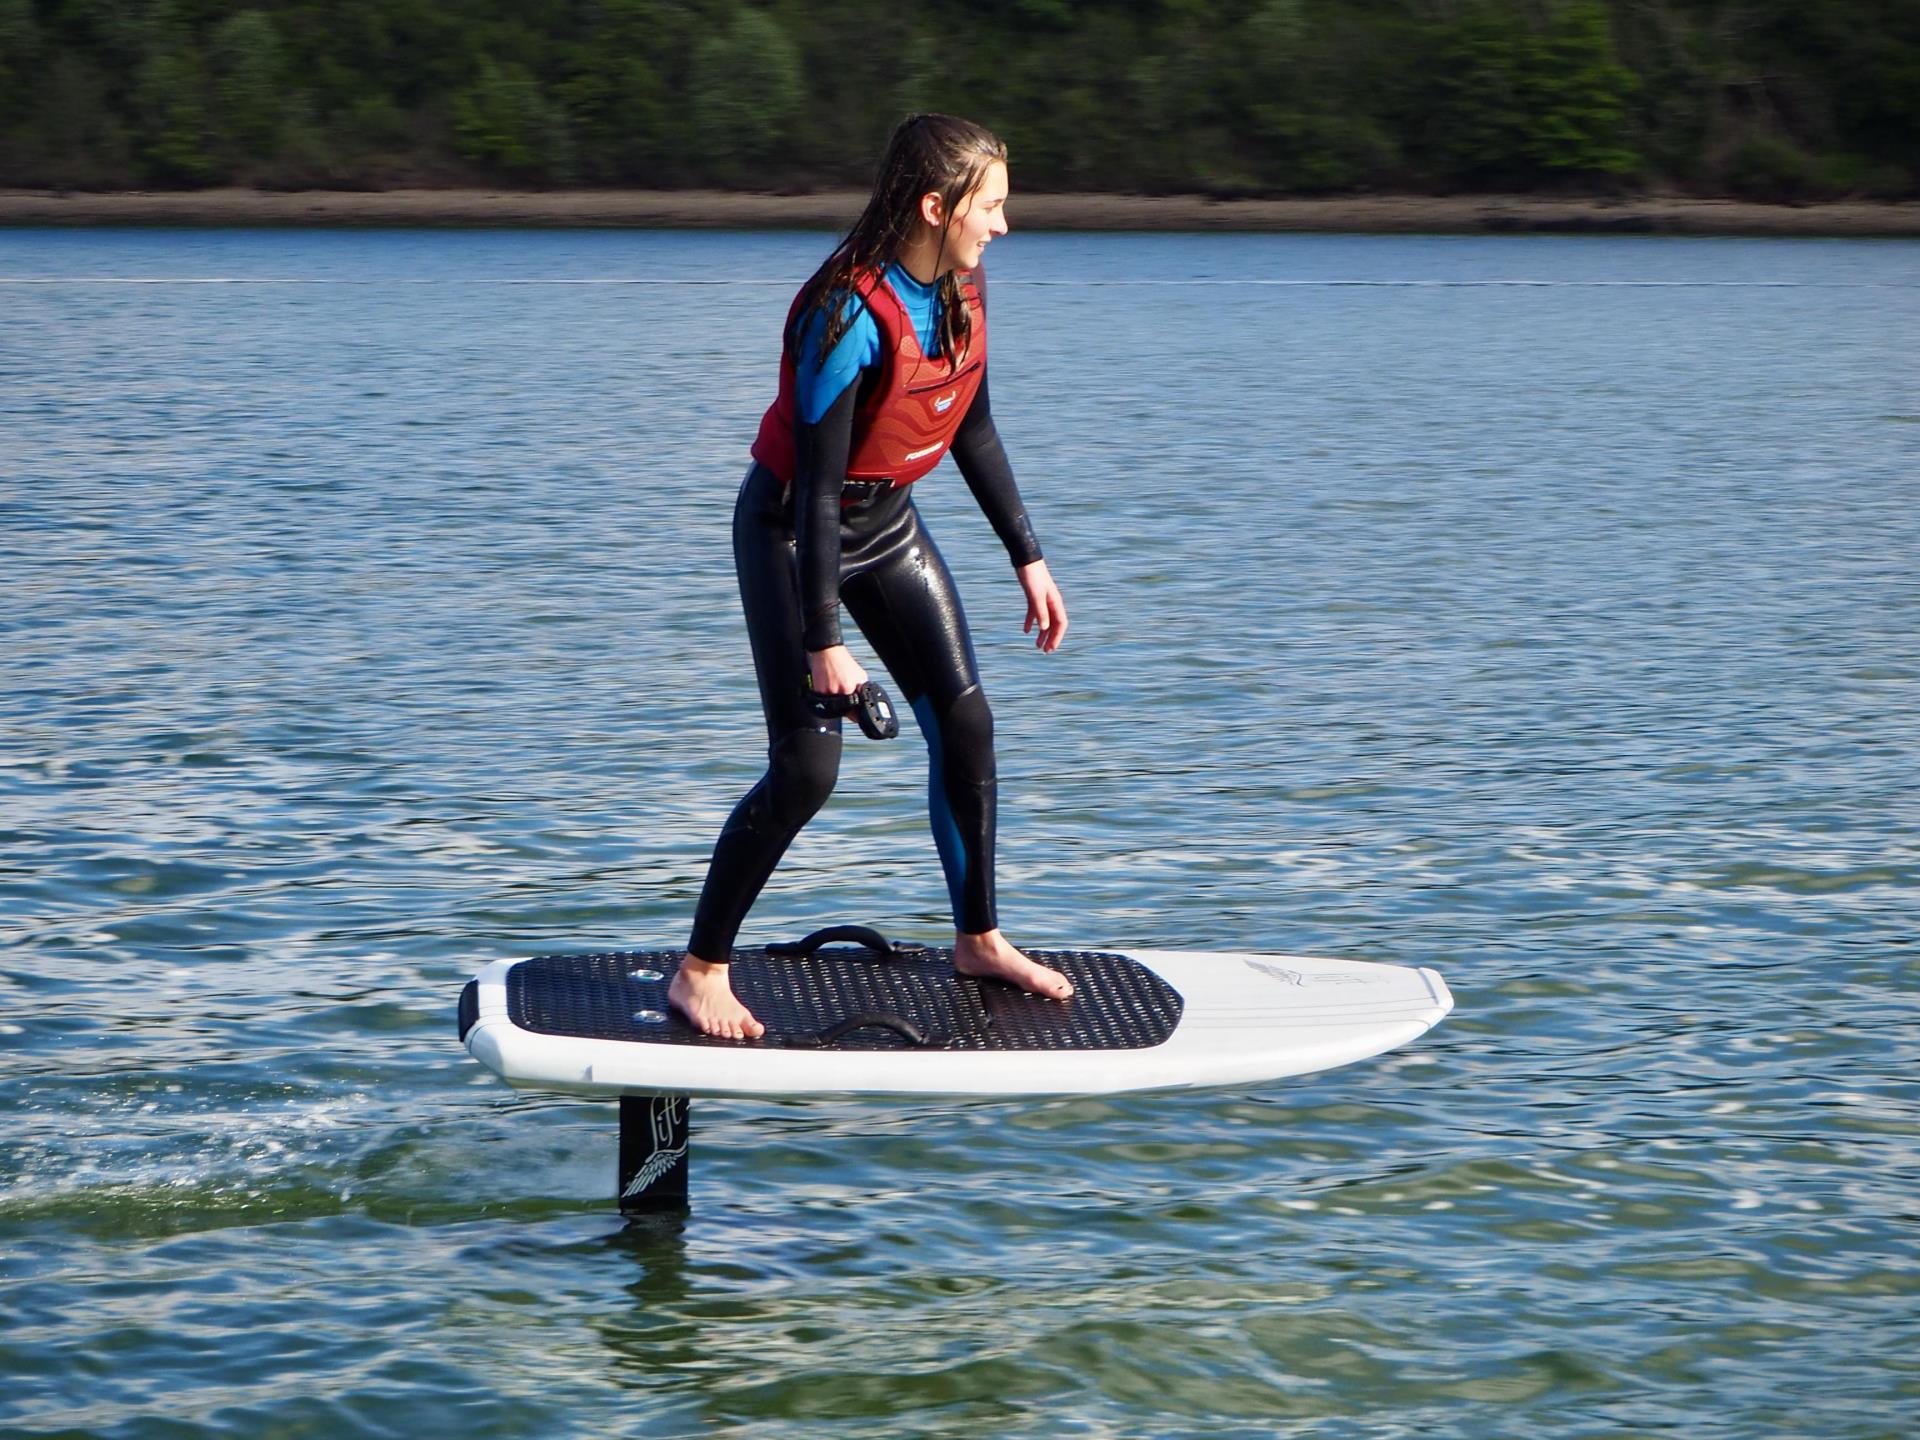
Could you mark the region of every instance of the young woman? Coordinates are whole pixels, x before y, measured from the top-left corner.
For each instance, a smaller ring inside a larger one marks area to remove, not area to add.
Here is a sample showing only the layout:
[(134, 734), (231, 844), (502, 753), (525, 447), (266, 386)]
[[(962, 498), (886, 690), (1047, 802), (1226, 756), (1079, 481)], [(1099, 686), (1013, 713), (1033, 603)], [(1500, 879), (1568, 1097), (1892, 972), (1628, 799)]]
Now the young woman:
[(1058, 1000), (1073, 993), (1067, 978), (1022, 956), (998, 930), (994, 895), (995, 775), (991, 721), (964, 615), (947, 566), (921, 522), (909, 488), (949, 450), (1016, 567), (1038, 649), (1051, 654), (1066, 636), (1067, 610), (1036, 542), (990, 413), (982, 251), (1006, 230), (1006, 147), (986, 129), (955, 117), (919, 114), (894, 130), (866, 211), (801, 290), (788, 317), (777, 399), (764, 417), (732, 520), (735, 560), (770, 742), (768, 771), (736, 807), (718, 839), (683, 962), (669, 991), (670, 1003), (704, 1034), (751, 1040), (765, 1030), (731, 991), (727, 966), (738, 927), (791, 840), (827, 799), (836, 781), (842, 745), (839, 720), (823, 720), (809, 708), (807, 692), (851, 696), (868, 678), (841, 640), (838, 610), (844, 605), (914, 711), (930, 751), (929, 810), (956, 920), (955, 965), (962, 974), (998, 978)]

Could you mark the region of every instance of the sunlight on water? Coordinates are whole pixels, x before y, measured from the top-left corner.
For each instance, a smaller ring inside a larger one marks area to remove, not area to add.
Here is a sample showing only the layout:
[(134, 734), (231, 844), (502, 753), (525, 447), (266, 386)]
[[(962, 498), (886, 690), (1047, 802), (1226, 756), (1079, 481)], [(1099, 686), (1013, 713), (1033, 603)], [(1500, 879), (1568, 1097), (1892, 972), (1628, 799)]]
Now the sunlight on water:
[[(1904, 242), (1022, 235), (994, 255), (994, 406), (1074, 622), (1061, 654), (1034, 654), (1004, 556), (948, 467), (919, 496), (967, 599), (1000, 737), (1003, 916), (1018, 941), (1325, 954), (1438, 968), (1460, 1008), (1417, 1046), (1356, 1067), (1244, 1092), (1048, 1102), (696, 1104), (692, 1217), (623, 1230), (613, 1212), (613, 1109), (499, 1086), (453, 1039), (457, 987), (492, 958), (681, 942), (718, 824), (760, 767), (763, 736), (728, 557), (729, 507), (774, 376), (779, 317), (826, 241), (815, 234), (0, 233), (0, 550), (8, 601), (0, 621), (0, 1429), (15, 1435), (693, 1434), (1901, 1437), (1919, 1394), (1920, 1321), (1916, 743), (1918, 246)], [(785, 860), (743, 937), (757, 942), (848, 919), (935, 941), (947, 919), (914, 745), (850, 745), (836, 799)]]

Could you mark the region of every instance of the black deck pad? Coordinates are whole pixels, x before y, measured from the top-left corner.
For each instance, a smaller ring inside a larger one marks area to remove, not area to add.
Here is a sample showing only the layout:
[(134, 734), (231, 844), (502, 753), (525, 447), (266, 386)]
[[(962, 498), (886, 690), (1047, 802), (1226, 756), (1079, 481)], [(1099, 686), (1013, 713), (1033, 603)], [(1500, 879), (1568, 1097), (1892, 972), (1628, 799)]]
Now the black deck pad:
[(735, 951), (731, 975), (733, 991), (768, 1030), (758, 1041), (733, 1041), (703, 1036), (669, 1008), (666, 996), (683, 951), (631, 951), (535, 957), (510, 968), (506, 984), (509, 1018), (518, 1028), (542, 1034), (644, 1043), (814, 1049), (822, 1033), (859, 1016), (895, 1016), (925, 1036), (925, 1047), (881, 1023), (864, 1024), (823, 1047), (837, 1050), (934, 1049), (1008, 1051), (1138, 1049), (1160, 1045), (1175, 1031), (1182, 1009), (1181, 996), (1159, 976), (1125, 955), (1078, 951), (1027, 951), (1031, 959), (1066, 973), (1076, 992), (1065, 1002), (1034, 996), (1002, 982), (959, 976), (952, 967), (952, 949), (927, 947), (907, 957), (889, 958), (874, 950), (848, 947), (819, 950), (804, 958), (776, 957), (758, 948)]

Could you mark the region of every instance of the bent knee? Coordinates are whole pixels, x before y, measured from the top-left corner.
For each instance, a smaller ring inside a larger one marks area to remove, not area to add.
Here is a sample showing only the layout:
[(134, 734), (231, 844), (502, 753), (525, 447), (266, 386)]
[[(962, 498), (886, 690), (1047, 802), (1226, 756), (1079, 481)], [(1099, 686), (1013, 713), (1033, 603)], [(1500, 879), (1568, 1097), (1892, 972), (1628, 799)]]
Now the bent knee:
[(826, 802), (836, 785), (843, 743), (839, 733), (809, 726), (789, 732), (769, 748), (768, 805), (779, 824), (795, 827), (805, 824)]
[(975, 684), (956, 698), (940, 716), (942, 747), (947, 764), (953, 772), (968, 780), (982, 783), (995, 777), (993, 716), (983, 691)]

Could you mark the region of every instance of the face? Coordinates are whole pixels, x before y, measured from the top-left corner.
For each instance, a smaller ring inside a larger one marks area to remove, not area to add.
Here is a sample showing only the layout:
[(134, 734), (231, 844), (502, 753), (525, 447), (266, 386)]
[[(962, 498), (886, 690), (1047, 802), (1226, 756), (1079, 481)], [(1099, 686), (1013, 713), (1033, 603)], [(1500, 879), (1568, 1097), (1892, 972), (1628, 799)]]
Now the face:
[(994, 161), (989, 164), (981, 180), (956, 209), (948, 232), (940, 269), (972, 270), (979, 264), (985, 245), (1008, 230), (1004, 210), (1008, 192), (1008, 173), (1005, 163)]

